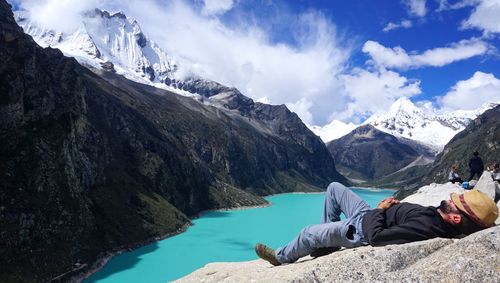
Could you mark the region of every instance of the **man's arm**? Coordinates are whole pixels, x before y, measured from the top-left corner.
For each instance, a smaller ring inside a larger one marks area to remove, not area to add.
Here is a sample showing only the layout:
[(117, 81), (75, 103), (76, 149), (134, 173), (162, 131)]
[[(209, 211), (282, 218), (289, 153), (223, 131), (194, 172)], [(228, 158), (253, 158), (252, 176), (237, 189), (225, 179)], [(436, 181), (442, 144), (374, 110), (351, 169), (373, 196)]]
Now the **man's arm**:
[(382, 209), (387, 209), (391, 207), (391, 206), (395, 204), (399, 204), (401, 202), (393, 197), (389, 197), (389, 198), (384, 199), (378, 204), (377, 208)]

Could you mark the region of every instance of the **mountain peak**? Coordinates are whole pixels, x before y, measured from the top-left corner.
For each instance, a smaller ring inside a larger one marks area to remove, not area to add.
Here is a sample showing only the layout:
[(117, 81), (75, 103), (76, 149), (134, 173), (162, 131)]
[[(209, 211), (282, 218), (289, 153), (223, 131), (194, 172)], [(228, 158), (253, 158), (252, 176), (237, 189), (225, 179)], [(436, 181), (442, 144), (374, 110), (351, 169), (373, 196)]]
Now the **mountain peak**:
[(108, 19), (112, 18), (127, 19), (126, 15), (121, 11), (115, 13), (111, 13), (105, 10), (99, 9), (100, 8), (96, 8), (92, 10), (90, 10), (84, 13), (84, 16), (89, 17), (96, 17), (98, 16), (104, 18), (108, 18)]
[(485, 111), (494, 107), (497, 103), (487, 103), (477, 110), (460, 110), (444, 113), (427, 113), (415, 105), (407, 98), (401, 98), (392, 104), (387, 114), (383, 115), (375, 115), (366, 120), (364, 124), (371, 124), (380, 130), (398, 137), (402, 137), (422, 142), (438, 151), (442, 150), (445, 144), (456, 134), (467, 126), (476, 117)]
[(389, 110), (389, 111), (385, 116), (391, 117), (392, 116), (397, 116), (398, 114), (405, 113), (415, 115), (423, 115), (423, 112), (411, 102), (408, 98), (404, 97), (401, 97), (392, 104)]
[(47, 29), (30, 20), (26, 13), (16, 12), (16, 20), (26, 33), (30, 34), (37, 43), (42, 46), (60, 49), (66, 56), (75, 57), (79, 62), (97, 69), (104, 69), (104, 65), (112, 63), (116, 72), (132, 80), (142, 83), (168, 87), (164, 82), (172, 80), (177, 66), (166, 53), (143, 33), (137, 21), (128, 17), (122, 12), (111, 13), (97, 8), (83, 14), (81, 27), (71, 33), (67, 33)]

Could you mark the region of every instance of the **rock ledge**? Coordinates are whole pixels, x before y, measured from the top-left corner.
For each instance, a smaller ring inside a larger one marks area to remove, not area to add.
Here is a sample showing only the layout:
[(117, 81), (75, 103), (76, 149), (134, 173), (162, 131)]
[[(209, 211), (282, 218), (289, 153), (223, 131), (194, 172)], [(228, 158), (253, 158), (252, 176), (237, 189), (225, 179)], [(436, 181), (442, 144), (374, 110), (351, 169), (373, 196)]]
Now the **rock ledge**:
[(345, 249), (327, 256), (315, 259), (308, 257), (302, 258), (298, 263), (274, 267), (262, 260), (233, 263), (212, 263), (175, 282), (496, 282), (500, 276), (500, 226), (496, 226), (471, 235), (462, 239), (444, 239), (440, 238), (401, 245), (391, 245), (383, 247), (374, 247), (368, 246), (352, 249)]

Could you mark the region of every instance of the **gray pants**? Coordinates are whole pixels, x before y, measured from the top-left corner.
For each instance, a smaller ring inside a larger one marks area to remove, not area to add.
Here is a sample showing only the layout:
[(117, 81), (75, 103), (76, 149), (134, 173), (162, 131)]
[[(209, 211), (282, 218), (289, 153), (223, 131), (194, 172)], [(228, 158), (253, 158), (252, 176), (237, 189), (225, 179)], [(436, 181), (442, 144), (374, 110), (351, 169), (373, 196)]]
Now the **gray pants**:
[[(323, 219), (323, 224), (309, 226), (301, 230), (298, 236), (287, 245), (276, 250), (277, 259), (282, 263), (289, 263), (294, 262), (300, 258), (309, 254), (318, 248), (329, 247), (346, 247), (350, 248), (369, 244), (364, 238), (362, 230), (362, 219), (365, 213), (371, 209), (367, 203), (345, 186), (336, 182), (332, 182), (328, 187), (325, 197)], [(347, 218), (340, 222), (340, 215), (342, 211)]]

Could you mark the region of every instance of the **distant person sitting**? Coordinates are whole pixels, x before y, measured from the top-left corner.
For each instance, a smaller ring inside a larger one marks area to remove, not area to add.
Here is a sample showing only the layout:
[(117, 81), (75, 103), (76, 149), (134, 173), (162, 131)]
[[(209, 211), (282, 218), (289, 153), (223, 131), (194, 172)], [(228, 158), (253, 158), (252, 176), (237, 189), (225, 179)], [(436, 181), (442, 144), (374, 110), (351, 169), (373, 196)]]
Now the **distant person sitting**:
[(482, 160), (479, 156), (479, 154), (476, 150), (473, 154), (473, 155), (469, 162), (470, 175), (468, 179), (468, 181), (471, 181), (477, 173), (478, 177), (479, 178), (480, 178), (484, 170), (484, 165)]
[(463, 182), (461, 178), (460, 177), (457, 172), (458, 170), (458, 166), (457, 164), (453, 164), (451, 167), (448, 178), (450, 182), (454, 184), (456, 182), (460, 183), (461, 184)]
[(500, 183), (500, 165), (499, 163), (495, 163), (493, 166), (492, 175), (493, 180)]
[[(379, 203), (376, 209), (371, 209), (365, 201), (342, 184), (333, 182), (329, 185), (325, 197), (322, 224), (309, 226), (303, 229), (297, 237), (285, 246), (275, 250), (262, 244), (256, 244), (255, 249), (258, 256), (274, 265), (294, 262), (307, 255), (317, 257), (328, 254), (337, 250), (341, 247), (352, 248), (365, 245), (379, 246), (425, 240), (437, 237), (452, 238), (463, 234), (467, 235), (492, 226), (498, 216), (498, 208), (491, 198), (485, 194), (477, 190), (468, 191), (462, 194), (451, 193), (451, 200), (443, 200), (439, 207), (426, 207), (409, 203), (401, 203), (393, 198), (388, 198)], [(341, 222), (340, 217), (341, 212), (347, 218)]]

